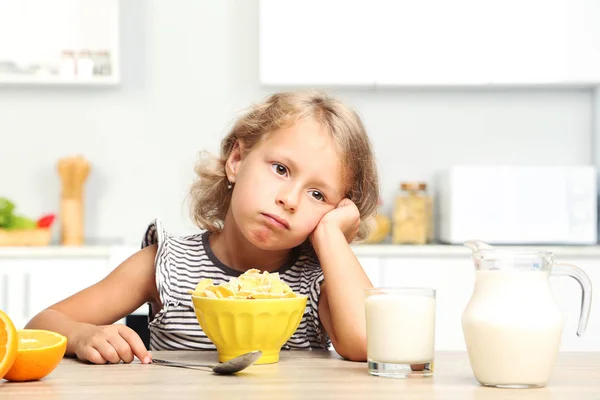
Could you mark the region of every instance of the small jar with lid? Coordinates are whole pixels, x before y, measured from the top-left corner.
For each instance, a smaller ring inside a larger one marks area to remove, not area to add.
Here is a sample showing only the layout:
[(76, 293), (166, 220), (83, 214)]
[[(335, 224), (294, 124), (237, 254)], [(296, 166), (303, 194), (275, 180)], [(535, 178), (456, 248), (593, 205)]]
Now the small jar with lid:
[(423, 182), (402, 182), (401, 187), (402, 193), (396, 197), (394, 208), (393, 217), (392, 242), (396, 244), (425, 244), (431, 242), (433, 235), (433, 203), (431, 198), (427, 192), (427, 184)]

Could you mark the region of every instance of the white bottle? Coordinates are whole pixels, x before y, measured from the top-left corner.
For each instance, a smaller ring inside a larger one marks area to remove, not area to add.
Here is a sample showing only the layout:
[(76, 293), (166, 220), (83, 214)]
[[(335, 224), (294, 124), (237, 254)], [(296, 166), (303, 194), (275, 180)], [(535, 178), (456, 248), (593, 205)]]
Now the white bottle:
[(73, 79), (76, 74), (76, 65), (75, 56), (73, 51), (65, 50), (62, 54), (59, 67), (59, 73), (60, 77), (65, 78)]
[(94, 65), (91, 55), (91, 51), (84, 50), (79, 53), (77, 61), (77, 74), (78, 78), (88, 79), (93, 77)]

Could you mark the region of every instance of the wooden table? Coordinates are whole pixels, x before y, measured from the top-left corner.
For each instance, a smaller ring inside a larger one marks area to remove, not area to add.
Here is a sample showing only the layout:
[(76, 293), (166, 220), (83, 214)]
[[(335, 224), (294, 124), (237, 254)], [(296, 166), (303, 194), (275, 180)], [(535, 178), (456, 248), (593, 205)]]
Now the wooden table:
[[(156, 399), (163, 398), (204, 400), (237, 399), (309, 399), (318, 398), (341, 399), (474, 399), (490, 400), (499, 399), (566, 399), (573, 400), (600, 399), (600, 353), (561, 353), (552, 379), (545, 389), (499, 389), (482, 387), (474, 380), (466, 353), (437, 353), (435, 377), (404, 380), (368, 376), (366, 364), (344, 361), (334, 352), (318, 351), (282, 351), (280, 362), (276, 364), (253, 366), (233, 376), (220, 376), (201, 370), (186, 369), (136, 363), (111, 365), (92, 365), (65, 358), (54, 372), (41, 381), (22, 383), (0, 382), (0, 399), (16, 398), (23, 399), (84, 400), (107, 399)], [(216, 352), (154, 352), (154, 357), (201, 362), (216, 362)]]

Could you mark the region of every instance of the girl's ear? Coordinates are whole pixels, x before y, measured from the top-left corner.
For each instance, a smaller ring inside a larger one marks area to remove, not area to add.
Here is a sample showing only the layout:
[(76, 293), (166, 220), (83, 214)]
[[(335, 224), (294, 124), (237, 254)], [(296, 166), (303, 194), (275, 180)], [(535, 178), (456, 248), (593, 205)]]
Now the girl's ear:
[(239, 144), (239, 141), (236, 141), (234, 145), (233, 149), (226, 161), (225, 168), (228, 179), (230, 183), (234, 183), (236, 178), (237, 173), (239, 169), (240, 164), (242, 160), (242, 150)]

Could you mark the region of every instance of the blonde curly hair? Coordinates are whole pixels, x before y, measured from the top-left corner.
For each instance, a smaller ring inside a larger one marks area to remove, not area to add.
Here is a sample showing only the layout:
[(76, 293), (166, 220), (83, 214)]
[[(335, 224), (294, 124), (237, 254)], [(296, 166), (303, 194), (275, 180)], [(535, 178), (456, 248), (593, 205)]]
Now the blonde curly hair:
[(377, 171), (371, 145), (361, 120), (357, 113), (339, 101), (322, 92), (310, 90), (283, 92), (272, 94), (263, 101), (253, 106), (237, 120), (231, 130), (221, 142), (220, 157), (215, 157), (204, 151), (195, 169), (198, 178), (191, 187), (189, 195), (191, 200), (190, 209), (192, 218), (199, 227), (211, 231), (222, 231), (225, 216), (230, 205), (231, 195), (225, 170), (225, 164), (238, 141), (244, 149), (250, 150), (257, 144), (279, 129), (290, 127), (300, 119), (309, 118), (322, 125), (331, 135), (341, 160), (348, 190), (346, 196), (355, 203), (360, 213), (361, 223), (355, 241), (365, 240), (369, 232), (370, 220), (376, 211), (379, 195), (379, 189)]

